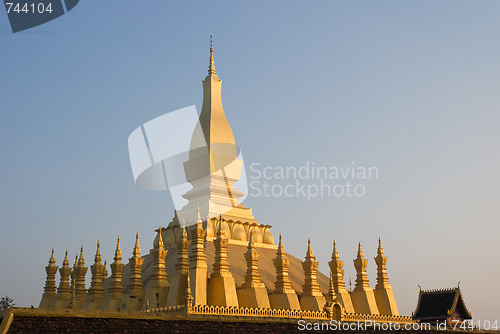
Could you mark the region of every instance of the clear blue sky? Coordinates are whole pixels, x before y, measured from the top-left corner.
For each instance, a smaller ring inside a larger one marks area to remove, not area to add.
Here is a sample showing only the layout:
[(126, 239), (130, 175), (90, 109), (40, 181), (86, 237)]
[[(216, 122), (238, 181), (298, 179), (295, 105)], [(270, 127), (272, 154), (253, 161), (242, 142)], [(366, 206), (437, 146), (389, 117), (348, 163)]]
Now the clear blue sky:
[(370, 283), (375, 284), (376, 271), (373, 259), (380, 235), (388, 258), (389, 276), (401, 313), (410, 315), (417, 303), (418, 283), (425, 289), (452, 287), (460, 281), (466, 303), (476, 320), (500, 320), (499, 261), (500, 165), (500, 82), (500, 1), (251, 1), (86, 1), (61, 18), (29, 31), (11, 34), (6, 14), (0, 14), (0, 115), (0, 229), (0, 296), (9, 295), (19, 306), (39, 304), (45, 277), (44, 267), (54, 246), (59, 265), (67, 248), (73, 258), (83, 243), (87, 264), (92, 264), (96, 241), (100, 239), (103, 257), (111, 261), (117, 235), (121, 235), (124, 258), (131, 254), (135, 232), (140, 232), (143, 252), (151, 248), (155, 227), (168, 224), (174, 212), (168, 193), (143, 191), (135, 187), (128, 159), (127, 136), (141, 124), (169, 111), (195, 104), (200, 111), (202, 96), (201, 81), (207, 73), (210, 34), (214, 34), (216, 70), (223, 82), (223, 106), (247, 165), (301, 167), (308, 161), (323, 166), (378, 166), (380, 178), (363, 183), (368, 191), (363, 198), (248, 198), (244, 203), (251, 206), (260, 223), (273, 225), (274, 234), (283, 233), (286, 251), (303, 259), (309, 236), (321, 269), (325, 273), (335, 238), (346, 267), (346, 281), (356, 276), (352, 262), (360, 241), (368, 261)]

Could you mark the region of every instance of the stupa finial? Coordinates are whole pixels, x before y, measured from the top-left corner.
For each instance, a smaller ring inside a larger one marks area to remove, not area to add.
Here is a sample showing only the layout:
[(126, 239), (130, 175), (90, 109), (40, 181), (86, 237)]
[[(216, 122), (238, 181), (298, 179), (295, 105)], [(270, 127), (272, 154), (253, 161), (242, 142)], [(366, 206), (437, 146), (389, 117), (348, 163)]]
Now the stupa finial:
[(136, 235), (136, 239), (135, 246), (133, 251), (133, 255), (136, 256), (140, 256), (140, 252), (139, 239), (139, 234), (137, 231)]
[(83, 244), (81, 247), (78, 263), (86, 264), (85, 263), (83, 252)]
[(120, 245), (120, 237), (118, 237), (117, 240), (117, 245), (116, 247), (114, 260), (118, 261), (122, 259), (122, 257)]
[(384, 253), (382, 246), (380, 236), (379, 238), (379, 245), (377, 250), (377, 254), (383, 255)]
[(358, 244), (358, 249), (357, 256), (361, 258), (365, 257), (364, 256), (363, 252), (361, 248), (361, 243)]
[(69, 265), (68, 252), (68, 250), (66, 250), (65, 255), (65, 257), (63, 261), (63, 265)]
[(158, 248), (160, 249), (164, 249), (164, 245), (162, 237), (162, 227), (160, 226), (158, 230)]
[(97, 248), (94, 260), (96, 264), (97, 263), (100, 263), (101, 261), (100, 247), (100, 243), (98, 240), (97, 244)]
[(213, 51), (213, 44), (212, 35), (210, 35), (210, 57), (208, 74), (210, 75), (214, 75), (216, 74), (214, 62)]
[(49, 264), (55, 264), (56, 260), (55, 259), (54, 248), (52, 248), (52, 252), (51, 256), (49, 260)]
[(277, 253), (279, 255), (285, 254), (285, 253), (282, 240), (282, 236), (280, 233), (279, 237), (279, 241)]
[(308, 240), (308, 245), (306, 254), (306, 258), (310, 258), (314, 257), (311, 246), (311, 242), (309, 237)]

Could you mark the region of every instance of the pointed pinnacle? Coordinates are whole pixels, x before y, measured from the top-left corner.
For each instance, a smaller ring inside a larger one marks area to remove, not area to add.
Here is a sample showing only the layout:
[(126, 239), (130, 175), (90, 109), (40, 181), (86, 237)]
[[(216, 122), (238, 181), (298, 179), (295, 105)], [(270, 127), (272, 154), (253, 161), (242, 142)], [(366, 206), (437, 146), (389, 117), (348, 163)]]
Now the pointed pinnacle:
[(163, 249), (164, 247), (164, 245), (162, 237), (162, 228), (160, 225), (158, 232), (159, 237), (158, 240), (158, 247), (159, 249)]
[(222, 238), (222, 233), (223, 235), (222, 228), (222, 217), (220, 214), (219, 219), (219, 224), (217, 234), (217, 238)]
[(133, 255), (137, 257), (140, 256), (139, 238), (139, 233), (137, 232), (136, 236), (136, 240), (135, 245), (133, 252)]
[(188, 237), (187, 232), (187, 228), (185, 227), (183, 227), (182, 232), (182, 238), (181, 240), (183, 241), (187, 241)]
[(97, 245), (97, 247), (96, 254), (94, 259), (95, 263), (100, 263), (101, 261), (100, 247), (100, 243), (98, 240)]
[(77, 262), (84, 264), (85, 262), (83, 254), (83, 246), (81, 246), (79, 261)]
[(280, 233), (279, 237), (279, 241), (277, 254), (279, 255), (284, 254), (284, 249), (282, 240), (282, 236)]
[(65, 255), (65, 257), (63, 261), (63, 266), (68, 265), (69, 265), (68, 252), (68, 250), (66, 250)]
[(114, 259), (118, 261), (122, 259), (122, 257), (120, 245), (120, 237), (118, 237), (117, 240), (117, 244), (115, 252), (115, 256)]
[(108, 275), (107, 265), (107, 262), (105, 259), (104, 263), (103, 271), (103, 275), (106, 279)]
[(56, 260), (55, 262), (54, 249), (53, 247), (52, 251), (51, 256), (49, 260), (49, 264), (55, 264)]
[(213, 74), (214, 75), (216, 74), (214, 62), (213, 51), (213, 45), (212, 34), (210, 37), (210, 52), (209, 69), (208, 74), (211, 75)]
[(339, 258), (339, 256), (336, 246), (336, 242), (334, 239), (333, 244), (333, 246), (332, 259), (337, 258)]
[(381, 240), (379, 237), (379, 245), (377, 251), (378, 254), (383, 255), (384, 253), (381, 242)]
[(310, 238), (308, 238), (308, 245), (306, 254), (306, 258), (310, 258), (315, 256), (314, 255), (312, 251)]
[(361, 258), (365, 256), (364, 255), (361, 248), (361, 244), (359, 242), (358, 247), (358, 249), (357, 256)]

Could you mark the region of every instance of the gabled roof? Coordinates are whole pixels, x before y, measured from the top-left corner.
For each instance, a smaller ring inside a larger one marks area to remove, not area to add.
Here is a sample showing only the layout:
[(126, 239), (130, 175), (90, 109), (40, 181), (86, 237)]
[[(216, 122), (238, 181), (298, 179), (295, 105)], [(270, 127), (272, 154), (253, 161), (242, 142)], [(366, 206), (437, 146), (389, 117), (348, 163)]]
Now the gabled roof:
[(458, 288), (434, 290), (421, 290), (419, 294), (419, 298), (416, 310), (413, 315), (413, 319), (418, 320), (443, 320), (448, 318), (452, 313), (456, 312), (460, 314), (463, 319), (472, 319), (471, 313), (467, 310), (459, 286)]

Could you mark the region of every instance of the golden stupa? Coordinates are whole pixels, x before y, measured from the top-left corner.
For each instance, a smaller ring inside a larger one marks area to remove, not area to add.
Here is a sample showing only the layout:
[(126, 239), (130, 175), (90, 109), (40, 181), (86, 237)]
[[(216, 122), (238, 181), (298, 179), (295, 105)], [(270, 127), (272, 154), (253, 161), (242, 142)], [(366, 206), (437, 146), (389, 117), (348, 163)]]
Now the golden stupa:
[(102, 264), (99, 243), (91, 270), (91, 282), (88, 290), (85, 285), (86, 266), (82, 251), (70, 268), (67, 252), (60, 270), (59, 285), (56, 289), (56, 273), (58, 268), (53, 253), (46, 268), (47, 276), (45, 288), (39, 308), (49, 312), (89, 312), (100, 317), (117, 315), (139, 318), (176, 316), (181, 317), (251, 317), (267, 321), (293, 319), (356, 321), (375, 320), (381, 322), (410, 323), (412, 318), (399, 315), (392, 289), (387, 277), (387, 260), (380, 242), (375, 260), (378, 269), (376, 286), (372, 288), (368, 282), (366, 270), (368, 262), (360, 246), (354, 264), (357, 274), (355, 287), (351, 292), (345, 288), (343, 264), (334, 241), (328, 277), (320, 273), (311, 242), (306, 245), (304, 262), (286, 252), (281, 234), (277, 246), (271, 231), (271, 226), (259, 224), (251, 210), (238, 201), (243, 194), (233, 186), (239, 178), (242, 166), (232, 131), (223, 111), (221, 97), (221, 81), (215, 71), (212, 41), (208, 74), (203, 81), (203, 101), (199, 124), (192, 136), (189, 160), (183, 164), (186, 178), (194, 187), (184, 195), (188, 203), (182, 210), (182, 217), (195, 217), (196, 221), (186, 226), (179, 220), (180, 212), (176, 212), (170, 224), (165, 228), (159, 228), (152, 247), (146, 255), (141, 256), (138, 234), (128, 264), (123, 264), (119, 238), (109, 277), (106, 262)]

